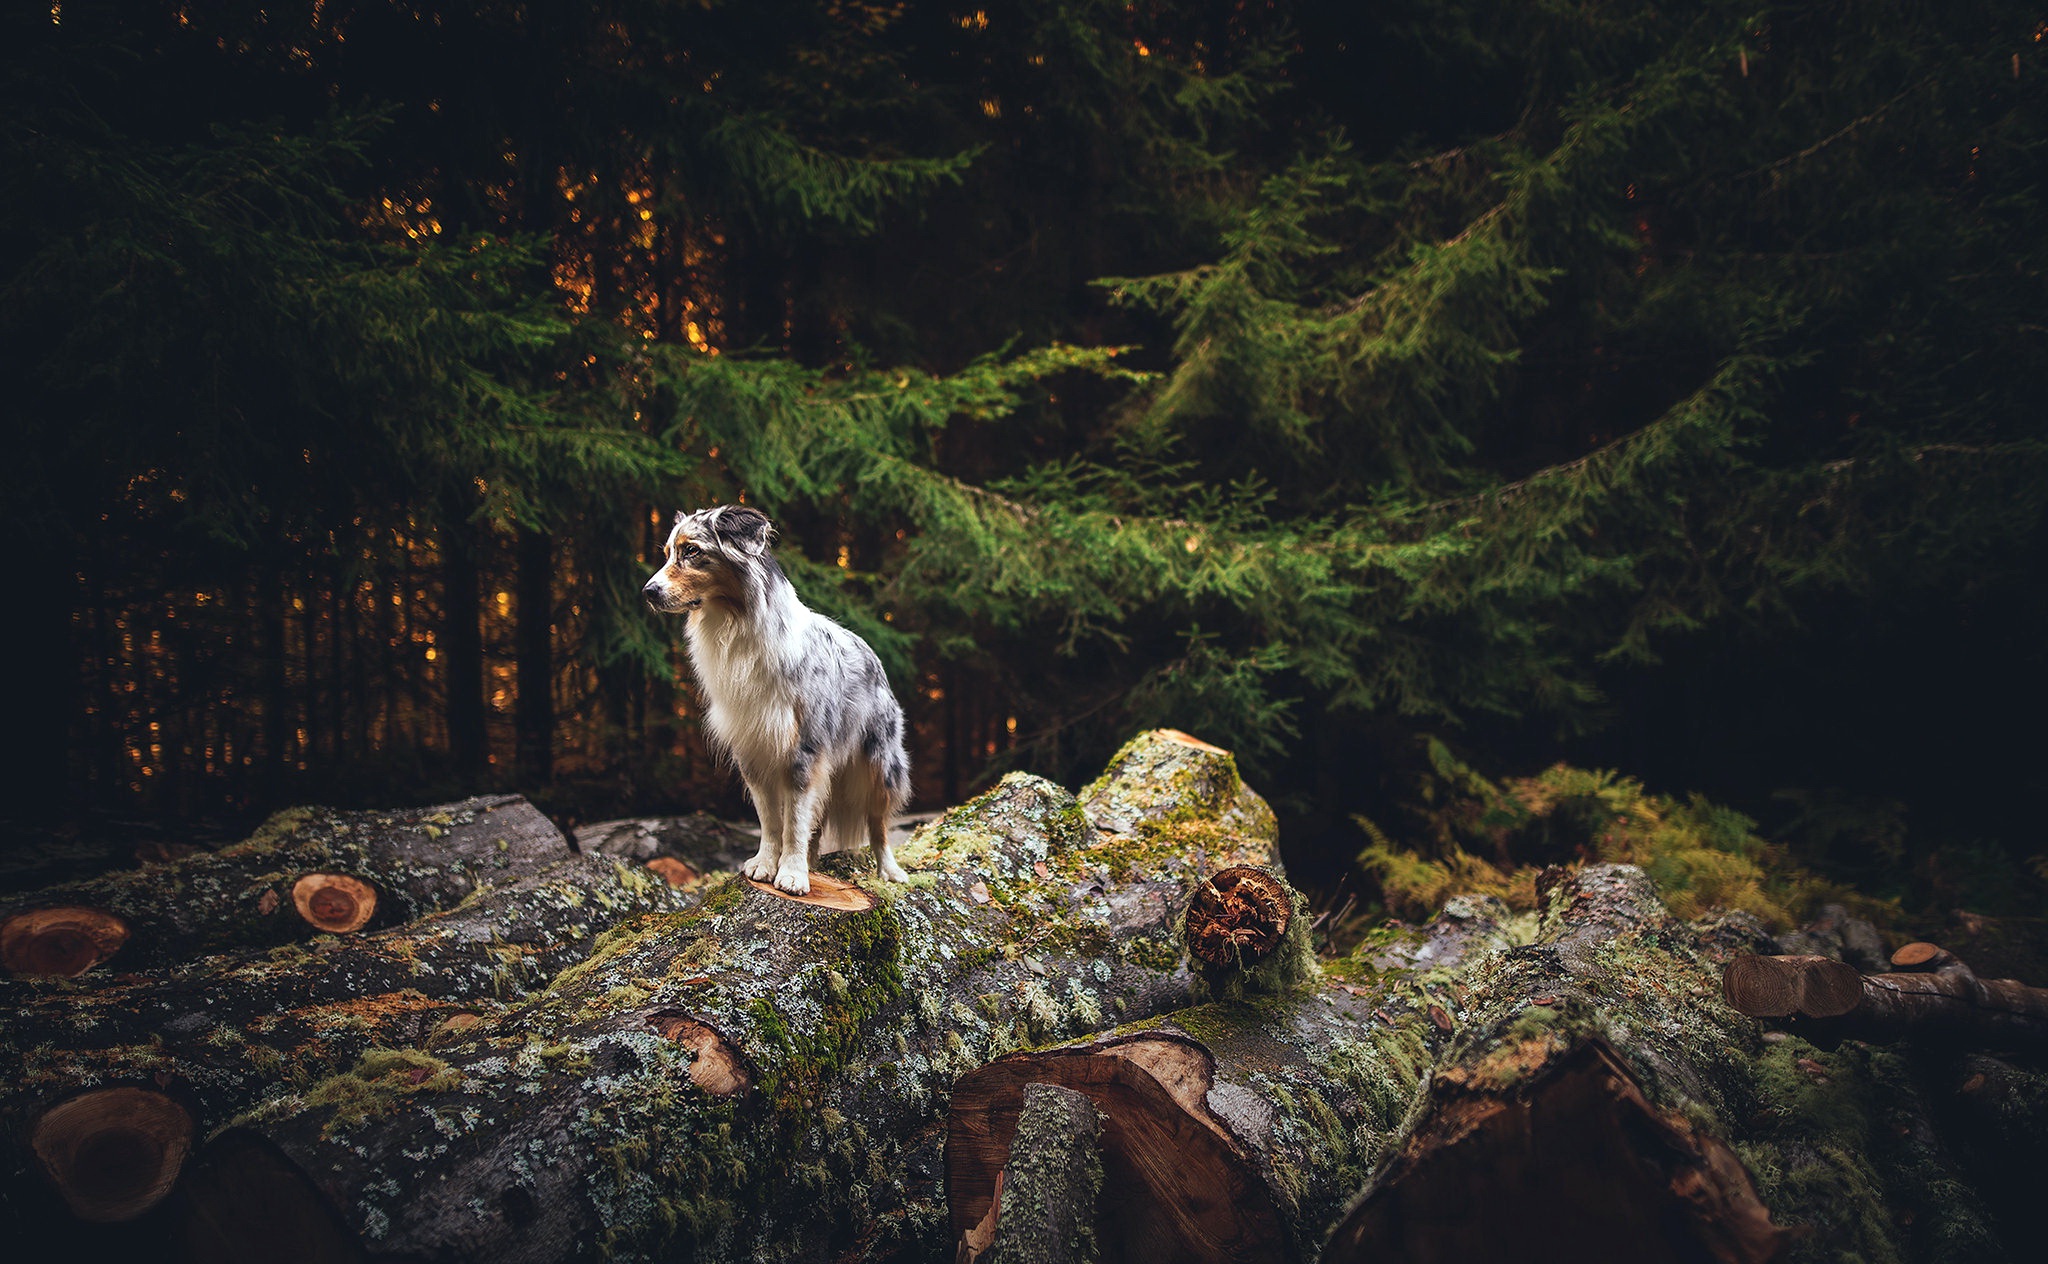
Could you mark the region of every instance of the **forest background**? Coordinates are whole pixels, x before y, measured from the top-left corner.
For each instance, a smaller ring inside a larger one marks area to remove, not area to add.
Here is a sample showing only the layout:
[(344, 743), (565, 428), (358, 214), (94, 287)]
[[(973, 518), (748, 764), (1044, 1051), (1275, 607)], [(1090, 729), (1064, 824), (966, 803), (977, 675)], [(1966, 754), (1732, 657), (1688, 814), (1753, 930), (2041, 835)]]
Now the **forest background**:
[(677, 636), (637, 595), (674, 510), (743, 498), (774, 516), (799, 591), (878, 649), (910, 716), (920, 806), (952, 803), (1014, 766), (1074, 783), (1138, 726), (1170, 723), (1232, 748), (1281, 811), (1289, 862), (1310, 886), (1400, 910), (1448, 882), (1512, 887), (1546, 859), (1643, 851), (1679, 886), (1780, 917), (1846, 883), (1904, 913), (2044, 914), (2046, 416), (2048, 10), (2028, 3), (1173, 0), (910, 3), (852, 0), (601, 0), (597, 3), (65, 0), (0, 17), (0, 338), (12, 487), (10, 873), (39, 880), (93, 848), (148, 855), (226, 837), (285, 803), (397, 804), (513, 787), (567, 821), (741, 805), (703, 746)]

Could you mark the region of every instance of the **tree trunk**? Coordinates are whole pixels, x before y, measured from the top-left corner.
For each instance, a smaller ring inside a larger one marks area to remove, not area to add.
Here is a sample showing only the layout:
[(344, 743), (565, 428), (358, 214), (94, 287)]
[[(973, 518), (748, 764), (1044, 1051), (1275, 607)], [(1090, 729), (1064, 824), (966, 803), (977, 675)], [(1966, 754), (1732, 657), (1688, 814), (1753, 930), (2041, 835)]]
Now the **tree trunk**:
[(553, 540), (550, 535), (521, 527), (516, 541), (517, 599), (515, 670), (516, 698), (514, 719), (517, 775), (522, 785), (544, 785), (552, 779), (552, 744), (554, 727), (552, 637), (553, 601)]
[(483, 884), (531, 871), (569, 856), (568, 843), (548, 820), (518, 796), (496, 796), (407, 811), (345, 812), (300, 807), (276, 814), (248, 839), (215, 852), (44, 889), (0, 905), (0, 961), (14, 974), (76, 975), (111, 958), (122, 969), (174, 964), (196, 956), (241, 947), (268, 947), (309, 938), (322, 928), (302, 913), (294, 889), (321, 875), (350, 876), (372, 889), (376, 906), (365, 924), (371, 928), (396, 925), (457, 903)]
[(1719, 975), (1730, 959), (1770, 942), (1744, 915), (1690, 925), (1670, 918), (1639, 868), (1607, 865), (1545, 874), (1534, 942), (1503, 954), (1450, 1015), (1458, 1031), (1396, 1153), (1380, 1167), (1327, 1241), (1324, 1264), (1395, 1258), (1419, 1262), (1504, 1258), (1541, 1261), (1600, 1259), (1715, 1261), (1854, 1258), (1988, 1260), (2004, 1258), (1983, 1207), (1961, 1177), (1955, 1154), (1928, 1125), (1932, 1113), (1907, 1064), (1886, 1051), (1848, 1045), (1832, 1053), (1778, 1034), (1769, 1039), (1719, 1000)]
[[(0, 1136), (39, 1136), (44, 1116), (83, 1089), (130, 1083), (173, 1098), (202, 1131), (221, 1125), (282, 1084), (307, 1083), (345, 1070), (369, 1049), (427, 1048), (547, 981), (585, 956), (595, 935), (637, 914), (689, 908), (695, 897), (641, 868), (603, 857), (570, 857), (535, 873), (482, 889), (458, 907), (382, 932), (202, 958), (155, 978), (127, 974), (92, 992), (47, 985), (17, 999), (7, 1038), (20, 1069), (16, 1090), (0, 1103)], [(84, 1175), (74, 1181), (44, 1162), (66, 1200), (89, 1184)], [(129, 1113), (94, 1119), (101, 1132), (125, 1127)], [(148, 1208), (132, 1197), (121, 1201), (126, 1218)]]
[(953, 1095), (947, 1141), (948, 1202), (952, 1228), (970, 1248), (972, 1229), (995, 1210), (998, 1178), (1016, 1163), (1014, 1138), (1025, 1091), (1036, 1084), (1057, 1084), (1087, 1094), (1103, 1117), (1102, 1158), (1109, 1190), (1097, 1225), (1105, 1258), (1124, 1262), (1308, 1260), (1332, 1219), (1391, 1144), (1435, 1057), (1449, 1042), (1446, 1013), (1463, 978), (1484, 971), (1510, 943), (1507, 909), (1496, 900), (1463, 899), (1419, 933), (1374, 939), (1320, 975), (1313, 965), (1284, 976), (1248, 962), (1242, 981), (1208, 985), (1228, 997), (1077, 1043), (1006, 1055), (962, 1078)]
[(1175, 916), (1193, 882), (1231, 863), (1275, 864), (1273, 814), (1239, 780), (1229, 755), (1177, 735), (1147, 734), (1127, 747), (1112, 770), (1141, 769), (1156, 785), (1109, 775), (1088, 789), (1086, 807), (1047, 782), (1019, 774), (921, 830), (899, 853), (914, 875), (905, 887), (820, 879), (801, 901), (733, 877), (719, 881), (699, 910), (648, 919), (556, 979), (545, 994), (474, 1027), (418, 1063), (364, 1062), (349, 1083), (274, 1099), (246, 1117), (197, 1164), (190, 1190), (199, 1258), (262, 1258), (263, 1243), (237, 1238), (240, 1192), (260, 1184), (299, 1248), (316, 1238), (349, 1250), (499, 1261), (665, 1256), (718, 1259), (950, 1250), (937, 1176), (946, 1094), (956, 1076), (1019, 1045), (1064, 1039), (1187, 1003), (1190, 981), (1174, 939)]
[(997, 1177), (997, 1199), (981, 1224), (992, 1224), (988, 1243), (975, 1244), (976, 1230), (968, 1233), (968, 1249), (958, 1257), (962, 1264), (970, 1264), (987, 1245), (989, 1264), (1081, 1264), (1096, 1258), (1095, 1226), (1104, 1172), (1099, 1147), (1102, 1121), (1087, 1095), (1046, 1083), (1031, 1083), (1024, 1088), (1007, 1164)]
[(450, 496), (440, 533), (442, 569), (443, 625), (440, 645), (451, 764), (465, 788), (481, 782), (485, 771), (487, 745), (481, 617), (483, 597), (475, 540), (475, 528), (469, 521), (462, 498)]

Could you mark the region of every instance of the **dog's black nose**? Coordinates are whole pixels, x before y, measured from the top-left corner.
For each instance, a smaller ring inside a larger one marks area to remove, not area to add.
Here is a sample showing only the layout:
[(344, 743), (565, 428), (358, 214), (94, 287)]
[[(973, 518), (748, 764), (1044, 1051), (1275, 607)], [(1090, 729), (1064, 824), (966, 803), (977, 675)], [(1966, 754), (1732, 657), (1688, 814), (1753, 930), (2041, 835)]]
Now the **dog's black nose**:
[(661, 592), (655, 583), (650, 582), (643, 587), (643, 597), (651, 607), (659, 608)]

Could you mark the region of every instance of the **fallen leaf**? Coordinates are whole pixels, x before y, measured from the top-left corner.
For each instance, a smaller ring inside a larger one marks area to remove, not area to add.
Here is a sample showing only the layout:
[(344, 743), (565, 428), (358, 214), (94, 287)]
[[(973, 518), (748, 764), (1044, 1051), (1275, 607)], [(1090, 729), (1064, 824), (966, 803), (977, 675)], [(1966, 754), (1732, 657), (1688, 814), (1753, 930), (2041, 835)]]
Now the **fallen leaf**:
[(1449, 1014), (1440, 1006), (1432, 1004), (1428, 1009), (1428, 1015), (1432, 1023), (1442, 1031), (1449, 1032), (1453, 1030), (1454, 1024)]
[(664, 856), (658, 856), (646, 862), (646, 867), (674, 886), (682, 886), (697, 879), (699, 874), (692, 866), (676, 858)]
[(266, 916), (274, 913), (281, 903), (281, 897), (274, 887), (265, 890), (257, 902), (258, 913)]
[(1045, 862), (1038, 861), (1033, 863), (1033, 870), (1037, 878), (1042, 881), (1049, 879), (1049, 869)]
[(985, 882), (977, 878), (970, 886), (968, 892), (970, 898), (979, 904), (987, 904), (992, 898)]

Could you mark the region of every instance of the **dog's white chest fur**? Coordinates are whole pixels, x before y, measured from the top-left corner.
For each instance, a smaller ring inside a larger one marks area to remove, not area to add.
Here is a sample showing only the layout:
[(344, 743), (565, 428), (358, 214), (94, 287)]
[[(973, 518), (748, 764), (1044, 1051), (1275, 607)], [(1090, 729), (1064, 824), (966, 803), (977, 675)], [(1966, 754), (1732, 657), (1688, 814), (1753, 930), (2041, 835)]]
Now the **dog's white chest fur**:
[(770, 659), (775, 647), (747, 638), (736, 620), (709, 608), (692, 615), (687, 626), (691, 662), (708, 704), (706, 723), (714, 740), (730, 751), (736, 764), (744, 770), (765, 769), (786, 761), (798, 742), (798, 727), (794, 705), (777, 664)]

